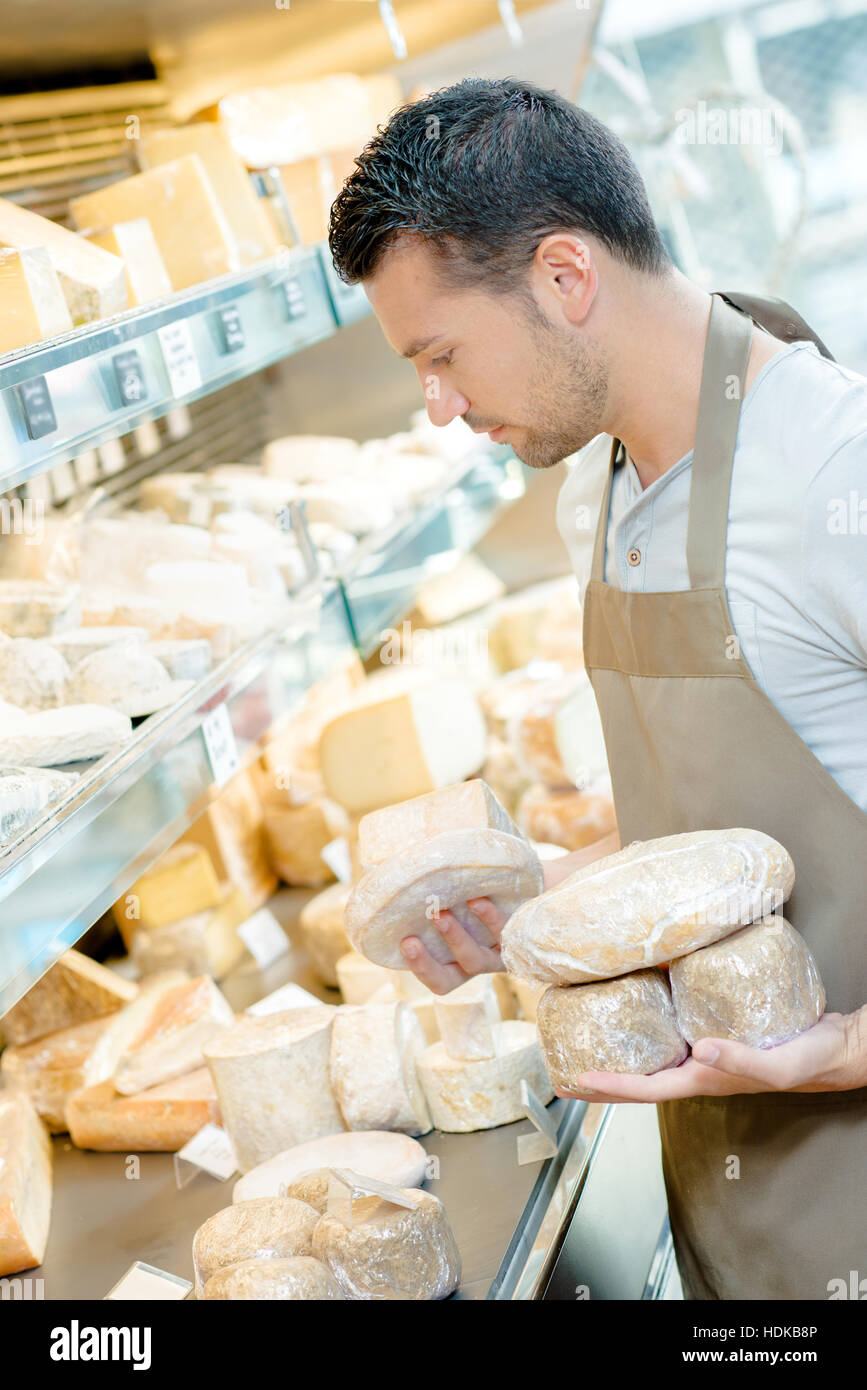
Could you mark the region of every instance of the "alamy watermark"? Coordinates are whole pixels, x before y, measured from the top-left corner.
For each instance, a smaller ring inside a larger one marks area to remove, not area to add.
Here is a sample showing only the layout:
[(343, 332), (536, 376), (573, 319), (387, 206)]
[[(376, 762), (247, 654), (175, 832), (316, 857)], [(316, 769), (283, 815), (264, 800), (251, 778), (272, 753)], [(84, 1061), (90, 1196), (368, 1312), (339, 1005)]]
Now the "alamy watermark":
[(381, 648), (379, 658), (382, 665), (456, 665), (463, 666), (486, 661), (488, 653), (488, 632), (484, 629), (449, 630), (414, 627), (409, 620), (404, 620), (401, 629), (389, 628), (380, 633)]
[(42, 545), (45, 533), (45, 504), (40, 498), (0, 497), (0, 535), (19, 535), (24, 537), (25, 545)]
[(679, 109), (675, 114), (674, 138), (677, 143), (694, 146), (747, 146), (758, 147), (775, 154), (782, 153), (784, 124), (780, 109), (770, 106), (709, 106), (705, 100), (701, 100), (693, 107)]

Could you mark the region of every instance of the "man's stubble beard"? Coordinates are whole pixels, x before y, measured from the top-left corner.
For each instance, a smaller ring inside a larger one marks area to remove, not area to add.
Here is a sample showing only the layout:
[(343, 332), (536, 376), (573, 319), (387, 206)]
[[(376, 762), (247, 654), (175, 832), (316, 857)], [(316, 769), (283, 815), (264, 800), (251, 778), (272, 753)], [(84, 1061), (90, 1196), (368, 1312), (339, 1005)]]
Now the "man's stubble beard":
[(528, 318), (534, 366), (528, 390), (528, 408), (536, 419), (551, 420), (551, 429), (527, 427), (520, 442), (512, 443), (513, 452), (528, 466), (537, 470), (552, 467), (587, 444), (601, 432), (609, 378), (606, 359), (599, 345), (580, 342), (570, 333), (554, 327), (542, 317), (534, 302)]

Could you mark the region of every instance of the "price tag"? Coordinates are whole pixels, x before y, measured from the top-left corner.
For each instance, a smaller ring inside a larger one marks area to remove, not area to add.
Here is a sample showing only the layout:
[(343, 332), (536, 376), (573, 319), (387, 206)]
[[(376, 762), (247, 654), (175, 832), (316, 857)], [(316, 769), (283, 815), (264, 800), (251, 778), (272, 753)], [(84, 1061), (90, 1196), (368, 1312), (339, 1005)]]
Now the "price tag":
[(281, 281), (281, 289), (286, 306), (288, 316), (291, 321), (303, 317), (307, 314), (307, 307), (302, 287), (299, 281), (293, 279)]
[(298, 1008), (315, 1006), (324, 1007), (323, 1001), (297, 985), (290, 983), (269, 994), (246, 1009), (246, 1013), (254, 1017), (260, 1017), (273, 1013)]
[(332, 1168), (329, 1172), (329, 1182), (327, 1196), (327, 1212), (348, 1226), (354, 1225), (352, 1200), (357, 1196), (376, 1195), (393, 1205), (412, 1210), (417, 1206), (417, 1201), (407, 1195), (406, 1191), (390, 1184), (358, 1174), (352, 1170)]
[(192, 1287), (192, 1282), (137, 1260), (105, 1296), (105, 1300), (128, 1301), (180, 1301), (186, 1298)]
[(127, 406), (146, 400), (148, 393), (144, 375), (144, 367), (137, 349), (129, 349), (115, 354), (112, 360), (122, 406)]
[(201, 1170), (222, 1181), (228, 1180), (238, 1169), (238, 1163), (230, 1137), (224, 1129), (214, 1123), (207, 1123), (176, 1155), (176, 1177), (179, 1188), (187, 1185), (194, 1173), (184, 1177), (183, 1170), (179, 1170), (179, 1163), (192, 1166), (196, 1170)]
[(230, 305), (220, 309), (217, 316), (219, 332), (223, 350), (226, 354), (244, 349), (246, 340), (240, 311), (236, 305)]
[(217, 786), (222, 787), (239, 771), (240, 763), (237, 745), (228, 710), (226, 704), (220, 704), (203, 719), (201, 727), (213, 774)]
[(283, 929), (269, 910), (262, 908), (237, 929), (238, 934), (260, 968), (264, 968), (289, 951), (289, 941)]
[(189, 323), (184, 320), (160, 327), (157, 331), (169, 377), (172, 394), (176, 397), (182, 397), (198, 389), (202, 383), (201, 373), (196, 354)]
[(351, 883), (353, 878), (349, 841), (344, 835), (330, 842), (320, 851), (321, 857), (341, 883)]
[(16, 388), (23, 413), (29, 438), (34, 440), (57, 430), (57, 422), (49, 390), (45, 376), (36, 376), (22, 383)]

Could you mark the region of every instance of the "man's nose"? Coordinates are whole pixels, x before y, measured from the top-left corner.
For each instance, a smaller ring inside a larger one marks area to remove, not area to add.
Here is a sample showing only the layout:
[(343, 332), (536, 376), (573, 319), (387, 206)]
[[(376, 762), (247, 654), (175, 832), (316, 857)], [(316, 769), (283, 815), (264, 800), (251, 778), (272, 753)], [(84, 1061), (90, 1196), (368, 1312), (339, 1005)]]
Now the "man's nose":
[(437, 383), (433, 382), (425, 387), (427, 413), (432, 424), (439, 427), (447, 425), (453, 420), (466, 414), (470, 407), (469, 401), (459, 392), (449, 389), (437, 390)]

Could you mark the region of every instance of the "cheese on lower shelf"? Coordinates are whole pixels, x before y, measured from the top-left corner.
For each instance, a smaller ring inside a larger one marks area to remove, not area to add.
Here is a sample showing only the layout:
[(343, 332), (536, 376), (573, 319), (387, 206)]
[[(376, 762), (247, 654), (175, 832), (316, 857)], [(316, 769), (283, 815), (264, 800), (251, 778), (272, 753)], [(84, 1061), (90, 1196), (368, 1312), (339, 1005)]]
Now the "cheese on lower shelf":
[(310, 1301), (343, 1300), (344, 1296), (327, 1267), (311, 1256), (297, 1256), (283, 1259), (265, 1258), (239, 1261), (218, 1271), (204, 1285), (202, 1296), (204, 1300)]
[(52, 1152), (47, 1132), (27, 1095), (19, 1092), (1, 1092), (0, 1097), (0, 1277), (37, 1267), (42, 1263), (48, 1239), (52, 1199)]
[(172, 284), (147, 217), (138, 217), (127, 221), (118, 222), (113, 225), (88, 232), (86, 240), (120, 258), (125, 266), (127, 297), (129, 306), (138, 306), (172, 294)]
[(173, 847), (150, 869), (131, 885), (126, 894), (114, 904), (113, 914), (128, 949), (138, 926), (155, 929), (219, 906), (221, 901), (220, 884), (208, 853), (200, 846), (181, 842)]
[(148, 977), (142, 982), (134, 999), (108, 1017), (107, 1026), (96, 1043), (84, 1066), (83, 1086), (90, 1087), (111, 1079), (129, 1048), (145, 1030), (164, 996), (175, 987), (188, 981), (187, 975), (180, 971), (167, 971)]
[(221, 1031), (228, 1029), (234, 1023), (234, 1012), (213, 981), (206, 975), (168, 990), (160, 999), (140, 1035), (133, 1040), (114, 1073), (114, 1086), (120, 1093), (130, 1095), (160, 1084), (201, 1066), (203, 1062), (202, 1048)]
[(28, 1044), (7, 1046), (0, 1056), (0, 1074), (6, 1087), (27, 1091), (40, 1117), (52, 1133), (66, 1132), (65, 1107), (68, 1097), (85, 1085), (87, 1064), (99, 1040), (110, 1024), (111, 1016), (106, 1016), (51, 1033)]
[(221, 886), (222, 901), (219, 906), (156, 928), (139, 927), (132, 937), (131, 954), (141, 976), (168, 969), (183, 970), (192, 975), (207, 974), (218, 980), (224, 978), (243, 957), (245, 947), (236, 930), (253, 914), (253, 908), (240, 890), (227, 883)]
[(74, 326), (114, 315), (127, 307), (123, 262), (100, 247), (92, 245), (75, 233), (5, 199), (0, 198), (0, 247), (14, 248), (19, 251), (34, 247), (44, 248), (57, 275)]
[(344, 926), (344, 911), (350, 888), (349, 884), (335, 883), (311, 899), (300, 912), (299, 923), (305, 946), (314, 970), (321, 981), (329, 987), (337, 987), (339, 983), (336, 971), (337, 961), (352, 950)]
[(345, 1003), (349, 1005), (361, 1005), (369, 1001), (373, 995), (385, 985), (396, 988), (396, 971), (376, 964), (354, 951), (350, 951), (345, 955), (340, 957), (335, 965), (335, 975)]
[(294, 886), (320, 886), (333, 879), (334, 874), (322, 856), (322, 851), (333, 840), (346, 833), (349, 821), (339, 805), (325, 797), (319, 797), (300, 805), (276, 805), (266, 801), (264, 808), (265, 840), (271, 866), (283, 881)]
[(262, 906), (276, 890), (278, 880), (269, 865), (264, 838), (264, 820), (262, 807), (251, 776), (248, 771), (242, 771), (223, 787), (217, 797), (180, 840), (179, 845), (199, 845), (207, 852), (220, 879), (229, 880), (242, 890), (254, 911)]
[(250, 1259), (283, 1259), (295, 1256), (311, 1255), (313, 1231), (319, 1220), (319, 1214), (304, 1203), (294, 1199), (277, 1197), (253, 1199), (224, 1208), (206, 1221), (196, 1232), (193, 1243), (196, 1298), (201, 1297), (204, 1284), (220, 1270)]
[(3, 314), (0, 320), (0, 355), (71, 330), (72, 320), (56, 274), (47, 251), (38, 246), (19, 249), (0, 249), (0, 301), (3, 305)]
[(342, 1132), (295, 1146), (250, 1170), (236, 1182), (233, 1192), (233, 1202), (261, 1196), (300, 1195), (289, 1191), (289, 1187), (302, 1184), (305, 1178), (336, 1168), (350, 1168), (353, 1172), (404, 1188), (419, 1186), (424, 1182), (427, 1159), (426, 1151), (417, 1140), (400, 1132), (374, 1131)]
[(410, 845), (446, 832), (467, 829), (493, 829), (521, 837), (522, 833), (483, 780), (476, 778), (371, 812), (362, 818), (358, 827), (358, 860), (365, 869), (384, 862)]
[(430, 1117), (417, 1076), (417, 1061), (427, 1045), (422, 1028), (408, 1004), (398, 1002), (368, 1005), (339, 1012), (333, 1023), (330, 1066), (332, 1086), (347, 1128), (351, 1130), (398, 1130), (413, 1136), (428, 1132), (431, 1127)]
[(350, 1225), (331, 1213), (321, 1217), (313, 1235), (313, 1255), (327, 1264), (347, 1298), (368, 1301), (415, 1301), (444, 1299), (460, 1285), (461, 1257), (442, 1204), (432, 1193), (406, 1188), (398, 1193), (403, 1204), (397, 1205), (380, 1195), (360, 1196), (352, 1200)]
[(425, 627), (439, 626), (471, 612), (501, 597), (505, 591), (504, 583), (471, 552), (462, 558), (451, 571), (426, 581), (417, 592), (416, 604), (419, 620)]
[(217, 1089), (223, 1121), (233, 1143), (242, 1173), (297, 1144), (343, 1130), (345, 1126), (331, 1088), (329, 1065), (332, 1021), (336, 1010), (324, 1006), (298, 1009), (256, 1017), (246, 1016), (205, 1046), (205, 1056)]
[(148, 642), (148, 633), (144, 628), (111, 626), (106, 627), (89, 626), (69, 630), (49, 639), (52, 647), (62, 656), (69, 666), (73, 668), (87, 657), (108, 647), (125, 646), (132, 644), (143, 645)]
[(112, 1013), (136, 997), (139, 988), (112, 971), (74, 950), (64, 953), (41, 979), (2, 1018), (2, 1032), (9, 1043), (25, 1044), (50, 1033)]
[(442, 1042), (451, 1057), (471, 1061), (495, 1057), (499, 1033), (497, 1026), (501, 1021), (498, 999), (491, 976), (482, 975), (472, 978), (456, 989), (437, 999), (434, 1007)]
[(468, 1132), (496, 1127), (523, 1118), (525, 1111), (521, 1096), (521, 1081), (526, 1080), (542, 1104), (547, 1104), (555, 1095), (546, 1073), (535, 1025), (529, 1022), (509, 1021), (497, 1025), (496, 1056), (482, 1060), (464, 1061), (450, 1056), (441, 1041), (428, 1048), (419, 1061), (418, 1071), (435, 1127), (446, 1132)]
[(219, 1122), (220, 1117), (215, 1088), (207, 1068), (200, 1068), (131, 1096), (120, 1095), (109, 1080), (72, 1093), (67, 1102), (65, 1116), (72, 1142), (79, 1148), (107, 1152), (176, 1152), (185, 1146), (206, 1124)]
[(0, 632), (12, 638), (38, 638), (54, 636), (80, 625), (81, 609), (80, 597), (74, 586), (62, 588), (45, 581), (22, 579), (0, 579)]

